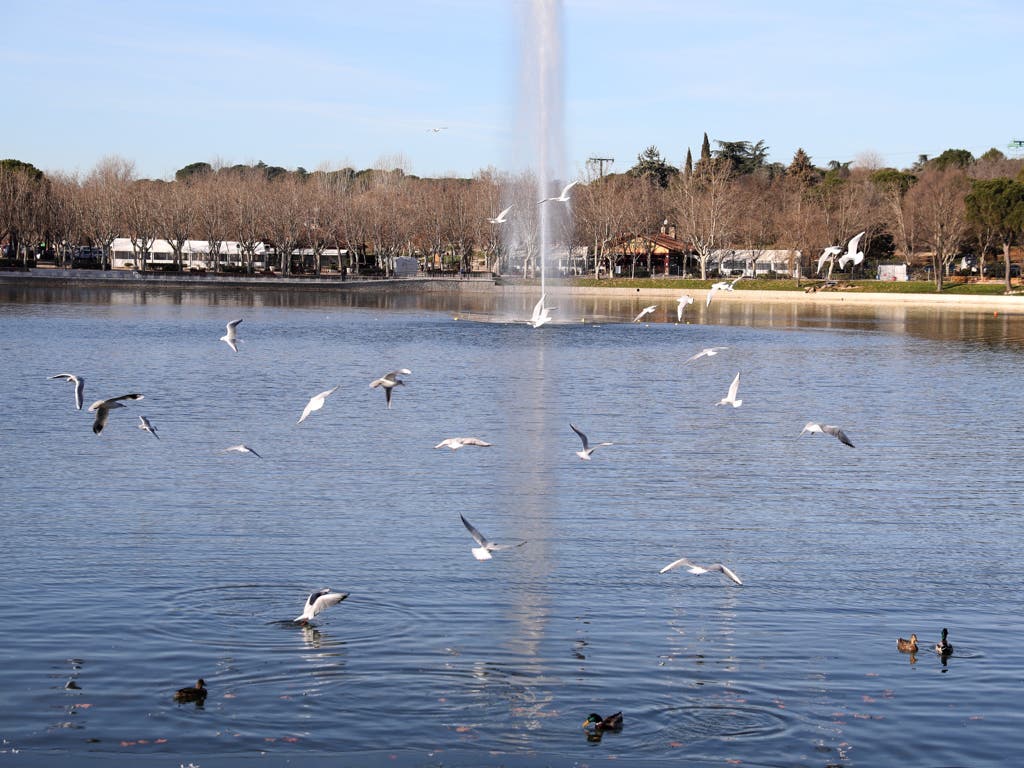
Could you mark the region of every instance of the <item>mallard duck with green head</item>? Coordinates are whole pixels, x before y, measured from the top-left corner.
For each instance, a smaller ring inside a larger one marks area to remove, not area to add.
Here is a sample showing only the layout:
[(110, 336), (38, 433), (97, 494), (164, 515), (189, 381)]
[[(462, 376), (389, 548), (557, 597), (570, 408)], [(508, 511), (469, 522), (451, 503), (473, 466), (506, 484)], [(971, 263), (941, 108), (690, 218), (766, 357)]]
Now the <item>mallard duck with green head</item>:
[(953, 646), (949, 643), (947, 638), (948, 634), (948, 628), (942, 628), (941, 639), (935, 646), (935, 651), (941, 655), (946, 656), (952, 654), (953, 650)]
[(621, 711), (606, 717), (602, 717), (596, 713), (591, 713), (583, 723), (584, 728), (594, 727), (592, 728), (598, 732), (621, 729), (623, 722), (623, 716)]

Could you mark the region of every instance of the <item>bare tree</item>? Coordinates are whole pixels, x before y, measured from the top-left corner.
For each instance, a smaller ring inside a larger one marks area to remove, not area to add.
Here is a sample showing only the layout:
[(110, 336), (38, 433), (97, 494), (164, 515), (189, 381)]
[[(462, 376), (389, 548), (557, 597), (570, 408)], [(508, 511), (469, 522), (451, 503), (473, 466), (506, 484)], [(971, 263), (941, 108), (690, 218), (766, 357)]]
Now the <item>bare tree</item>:
[(918, 182), (908, 193), (910, 212), (919, 228), (922, 241), (931, 251), (936, 291), (942, 291), (944, 276), (953, 259), (958, 252), (967, 231), (966, 208), (964, 198), (970, 190), (970, 181), (962, 169), (951, 167), (945, 170), (925, 169)]
[(110, 250), (114, 240), (122, 233), (121, 208), (129, 186), (135, 179), (134, 163), (116, 156), (109, 156), (102, 159), (86, 177), (82, 185), (84, 222), (84, 231), (94, 246), (102, 249), (102, 266), (107, 269), (110, 264)]
[(121, 213), (122, 232), (127, 235), (131, 243), (137, 267), (143, 270), (147, 269), (147, 262), (156, 237), (158, 226), (156, 213), (158, 197), (155, 186), (164, 183), (145, 180), (137, 180), (126, 186), (122, 200)]
[(158, 190), (159, 193), (155, 200), (156, 235), (167, 241), (173, 252), (173, 259), (176, 269), (180, 269), (183, 261), (183, 251), (186, 243), (196, 228), (197, 222), (197, 213), (192, 184), (185, 180), (166, 184)]
[(707, 266), (712, 253), (728, 244), (728, 239), (732, 234), (736, 211), (731, 195), (732, 189), (732, 173), (728, 163), (700, 162), (689, 177), (684, 174), (679, 175), (670, 188), (670, 198), (675, 219), (678, 227), (685, 240), (689, 241), (696, 252), (702, 279), (707, 279)]
[(199, 175), (192, 187), (196, 201), (198, 238), (207, 241), (208, 257), (215, 272), (219, 270), (223, 243), (228, 237), (230, 222), (230, 205), (228, 191), (220, 172)]
[(267, 229), (281, 260), (281, 272), (286, 275), (291, 273), (292, 254), (302, 239), (308, 219), (308, 199), (304, 182), (291, 174), (282, 174), (268, 184)]

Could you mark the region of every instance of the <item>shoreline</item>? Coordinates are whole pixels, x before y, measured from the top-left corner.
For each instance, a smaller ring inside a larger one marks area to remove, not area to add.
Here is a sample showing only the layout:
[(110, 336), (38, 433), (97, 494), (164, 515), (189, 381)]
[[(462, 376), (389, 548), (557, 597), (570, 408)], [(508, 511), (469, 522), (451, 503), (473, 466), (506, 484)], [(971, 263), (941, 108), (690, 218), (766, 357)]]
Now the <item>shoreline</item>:
[[(62, 285), (187, 288), (250, 288), (262, 290), (286, 290), (349, 292), (481, 292), (514, 295), (536, 295), (540, 286), (531, 284), (499, 283), (491, 276), (374, 278), (342, 279), (335, 277), (264, 277), (146, 273), (127, 271), (98, 271), (47, 269), (42, 271), (0, 272), (0, 284), (58, 284)], [(923, 308), (987, 311), (1024, 314), (1024, 295), (979, 295), (912, 293), (876, 293), (860, 290), (807, 293), (799, 291), (747, 290), (739, 289), (733, 292), (721, 291), (714, 298), (713, 304), (749, 302), (791, 304), (814, 306), (899, 306)], [(683, 293), (691, 295), (695, 302), (705, 302), (709, 288), (646, 288), (579, 286), (549, 283), (546, 292), (551, 296), (597, 296), (620, 299), (661, 299), (673, 301)]]

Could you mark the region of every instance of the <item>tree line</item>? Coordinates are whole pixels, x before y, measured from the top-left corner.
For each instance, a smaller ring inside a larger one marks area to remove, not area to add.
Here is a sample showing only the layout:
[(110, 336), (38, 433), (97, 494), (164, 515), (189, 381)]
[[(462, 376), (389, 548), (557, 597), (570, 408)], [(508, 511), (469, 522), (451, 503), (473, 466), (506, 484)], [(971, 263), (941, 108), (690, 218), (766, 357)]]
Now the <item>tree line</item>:
[[(428, 267), (469, 270), (476, 261), (495, 272), (535, 273), (540, 221), (536, 180), (528, 174), (508, 174), (485, 168), (470, 178), (421, 178), (405, 173), (398, 161), (363, 170), (291, 170), (265, 164), (222, 166), (193, 162), (168, 181), (139, 178), (131, 161), (109, 156), (84, 175), (42, 172), (21, 160), (0, 160), (0, 241), (8, 258), (25, 262), (44, 246), (59, 265), (66, 266), (79, 246), (98, 248), (107, 262), (115, 237), (129, 237), (138, 269), (150, 268), (155, 239), (167, 240), (173, 251), (172, 263), (181, 267), (186, 240), (206, 241), (216, 270), (224, 241), (237, 242), (243, 268), (252, 273), (261, 244), (273, 246), (284, 274), (301, 267), (291, 254), (304, 248), (311, 271), (342, 269), (388, 274), (399, 256), (414, 256)], [(1024, 237), (1024, 163), (993, 149), (976, 158), (966, 150), (951, 149), (933, 158), (922, 156), (908, 169), (887, 168), (868, 154), (851, 163), (831, 162), (819, 168), (801, 148), (787, 165), (768, 162), (765, 142), (717, 141), (714, 149), (705, 133), (699, 155), (674, 167), (652, 146), (640, 153), (629, 171), (605, 174), (588, 165), (572, 192), (571, 216), (555, 215), (556, 239), (568, 254), (586, 248), (586, 268), (599, 276), (627, 259), (635, 269), (652, 270), (653, 235), (668, 221), (686, 248), (688, 268), (704, 280), (716, 270), (715, 257), (725, 249), (793, 251), (803, 255), (791, 268), (811, 272), (822, 250), (866, 230), (862, 246), (872, 260), (927, 261), (938, 290), (959, 255), (970, 252), (984, 273), (988, 257), (1000, 257), (1009, 290), (1011, 248)], [(514, 207), (504, 224), (488, 221), (509, 204)]]

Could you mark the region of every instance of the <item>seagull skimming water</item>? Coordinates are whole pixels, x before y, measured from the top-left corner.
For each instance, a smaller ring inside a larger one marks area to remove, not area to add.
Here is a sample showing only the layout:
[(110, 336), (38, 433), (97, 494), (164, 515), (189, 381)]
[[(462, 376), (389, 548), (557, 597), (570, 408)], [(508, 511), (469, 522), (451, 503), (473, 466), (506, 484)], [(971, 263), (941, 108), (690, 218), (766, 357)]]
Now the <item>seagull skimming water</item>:
[(498, 544), (490, 541), (478, 530), (460, 513), (460, 519), (473, 538), (479, 546), (471, 549), (473, 556), (478, 560), (487, 560), (492, 559), (491, 552), (499, 550), (522, 546), (526, 543), (525, 541), (510, 545)]
[(800, 435), (807, 433), (813, 434), (820, 433), (831, 435), (847, 446), (855, 447), (851, 440), (847, 436), (839, 427), (812, 422), (808, 422), (801, 431)]
[(447, 447), (454, 451), (465, 446), (469, 446), (490, 447), (492, 444), (474, 437), (458, 437), (454, 438), (446, 438), (433, 447), (436, 449), (439, 448)]
[(133, 393), (95, 402), (89, 407), (88, 412), (95, 412), (96, 414), (93, 426), (93, 432), (98, 435), (102, 432), (107, 422), (110, 410), (125, 407), (120, 401), (125, 400), (141, 400), (144, 396), (138, 393)]
[(687, 558), (683, 557), (671, 563), (660, 570), (661, 575), (678, 567), (685, 567), (689, 573), (698, 575), (714, 571), (720, 572), (738, 585), (742, 585), (740, 578), (730, 569), (722, 563), (715, 563), (705, 566), (698, 565)]
[(579, 436), (582, 442), (583, 449), (574, 453), (581, 459), (589, 461), (596, 447), (614, 445), (610, 442), (605, 442), (597, 443), (594, 447), (590, 447), (587, 436), (579, 428), (572, 424), (570, 424), (571, 429)]
[(220, 340), (225, 342), (234, 352), (238, 352), (236, 342), (238, 342), (236, 328), (242, 322), (242, 318), (228, 323), (227, 322), (225, 336), (220, 337)]
[(81, 410), (83, 404), (84, 378), (68, 373), (63, 373), (47, 377), (50, 379), (62, 379), (75, 384), (74, 392), (77, 410)]

